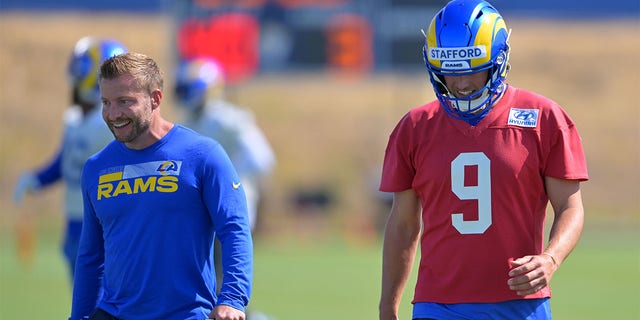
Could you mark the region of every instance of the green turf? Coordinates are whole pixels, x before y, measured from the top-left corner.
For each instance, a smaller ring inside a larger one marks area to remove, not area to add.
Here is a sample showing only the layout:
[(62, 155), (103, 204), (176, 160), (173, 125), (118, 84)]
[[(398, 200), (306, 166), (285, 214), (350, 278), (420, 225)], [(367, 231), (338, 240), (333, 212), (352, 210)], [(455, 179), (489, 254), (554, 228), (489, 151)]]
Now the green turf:
[[(329, 241), (309, 247), (290, 245), (272, 249), (268, 244), (257, 245), (253, 308), (275, 316), (278, 320), (295, 319), (315, 320), (326, 319), (376, 319), (380, 287), (381, 253), (377, 247), (348, 246), (343, 243)], [(410, 295), (406, 295), (405, 306), (409, 306)], [(408, 318), (408, 308), (402, 312)]]
[(640, 295), (637, 290), (640, 283), (640, 237), (633, 222), (631, 228), (622, 226), (612, 227), (608, 225), (603, 227), (593, 224), (586, 226), (580, 243), (552, 280), (553, 297), (551, 301), (555, 319), (624, 319), (635, 320), (640, 319)]
[(43, 234), (39, 236), (33, 257), (30, 263), (25, 263), (17, 259), (13, 230), (3, 230), (0, 234), (0, 319), (66, 319), (69, 315), (71, 290), (65, 265), (57, 241), (57, 235)]
[[(347, 245), (338, 240), (307, 242), (293, 241), (287, 242), (256, 242), (254, 294), (251, 307), (281, 320), (360, 319), (376, 319), (380, 282), (380, 250), (378, 245)], [(610, 232), (586, 233), (580, 245), (565, 263), (552, 281), (554, 297), (552, 303), (554, 318), (562, 320), (615, 319), (640, 319), (637, 288), (640, 283), (640, 253), (636, 236), (628, 232)], [(0, 319), (66, 319), (70, 308), (70, 294), (65, 267), (59, 254), (57, 234), (47, 234), (39, 236), (36, 253), (31, 267), (27, 268), (16, 259), (12, 232), (3, 229), (0, 236)], [(400, 319), (409, 319), (410, 311), (409, 297), (405, 296)]]

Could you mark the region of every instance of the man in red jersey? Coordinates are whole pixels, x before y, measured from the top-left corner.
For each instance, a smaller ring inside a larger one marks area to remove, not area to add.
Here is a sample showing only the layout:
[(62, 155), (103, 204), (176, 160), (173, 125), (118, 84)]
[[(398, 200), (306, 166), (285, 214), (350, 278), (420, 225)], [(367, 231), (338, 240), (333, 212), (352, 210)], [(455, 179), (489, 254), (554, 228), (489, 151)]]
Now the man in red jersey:
[[(487, 2), (476, 0), (456, 0), (450, 2), (433, 18), (427, 32), (423, 55), (437, 100), (409, 111), (391, 133), (386, 151), (380, 190), (394, 193), (393, 205), (386, 226), (383, 253), (382, 290), (379, 310), (380, 320), (397, 319), (401, 295), (408, 280), (419, 243), (421, 255), (413, 304), (413, 319), (551, 319), (549, 283), (553, 275), (578, 242), (583, 226), (584, 213), (579, 183), (588, 179), (585, 157), (576, 127), (564, 110), (554, 102), (540, 95), (506, 84), (505, 79), (509, 69), (509, 31), (499, 12)], [(550, 201), (554, 211), (553, 223), (546, 247), (544, 230), (546, 207)]]

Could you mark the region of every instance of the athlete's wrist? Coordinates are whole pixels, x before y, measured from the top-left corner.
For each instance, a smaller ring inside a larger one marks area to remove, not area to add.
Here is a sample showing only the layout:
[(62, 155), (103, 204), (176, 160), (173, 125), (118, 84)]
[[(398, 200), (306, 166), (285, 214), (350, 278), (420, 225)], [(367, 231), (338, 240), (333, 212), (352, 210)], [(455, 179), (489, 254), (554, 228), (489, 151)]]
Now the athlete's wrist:
[(559, 265), (555, 257), (551, 254), (547, 252), (542, 252), (541, 255), (545, 255), (549, 257), (550, 257), (551, 260), (555, 268), (556, 266), (556, 269)]

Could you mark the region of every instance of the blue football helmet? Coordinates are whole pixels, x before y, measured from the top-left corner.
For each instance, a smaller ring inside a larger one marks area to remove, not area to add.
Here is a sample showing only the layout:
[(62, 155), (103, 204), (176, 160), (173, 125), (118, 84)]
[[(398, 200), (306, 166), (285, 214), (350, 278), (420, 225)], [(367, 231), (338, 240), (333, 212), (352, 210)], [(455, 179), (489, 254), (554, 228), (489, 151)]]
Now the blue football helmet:
[[(505, 79), (510, 68), (508, 63), (509, 49), (508, 39), (510, 33), (501, 15), (491, 4), (480, 0), (455, 0), (450, 2), (436, 14), (429, 26), (426, 36), (426, 42), (423, 48), (423, 55), (428, 73), (436, 95), (445, 111), (452, 117), (466, 121), (474, 126), (490, 111), (492, 106), (501, 96), (506, 89)], [(467, 97), (457, 98), (449, 92), (444, 80), (444, 76), (468, 75), (488, 70), (489, 77), (485, 86)]]
[(175, 91), (175, 96), (181, 107), (193, 111), (203, 106), (207, 101), (212, 100), (222, 99), (225, 85), (225, 78), (222, 66), (215, 59), (202, 57), (186, 60), (180, 62), (176, 72)]
[(92, 37), (83, 37), (77, 42), (71, 55), (68, 67), (68, 73), (69, 79), (75, 91), (77, 99), (79, 99), (81, 103), (97, 105), (100, 103), (100, 95), (98, 79), (99, 66), (107, 59), (120, 54), (127, 52), (127, 49), (119, 42), (114, 40), (108, 39), (103, 40)]

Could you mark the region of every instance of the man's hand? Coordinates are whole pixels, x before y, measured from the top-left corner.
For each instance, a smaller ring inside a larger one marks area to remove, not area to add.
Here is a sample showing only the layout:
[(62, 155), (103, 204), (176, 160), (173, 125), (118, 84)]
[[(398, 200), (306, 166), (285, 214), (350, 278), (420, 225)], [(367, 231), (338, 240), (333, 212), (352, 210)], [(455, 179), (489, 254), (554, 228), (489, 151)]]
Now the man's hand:
[(40, 185), (39, 181), (34, 174), (30, 172), (26, 172), (21, 175), (18, 181), (15, 186), (13, 199), (16, 204), (20, 204), (26, 193), (35, 191)]
[(538, 292), (549, 285), (552, 275), (554, 274), (558, 267), (552, 257), (545, 254), (541, 255), (525, 256), (512, 261), (511, 264), (512, 269), (509, 272), (509, 277), (508, 284), (510, 289), (516, 291), (519, 296), (524, 296)]
[(227, 305), (217, 305), (214, 309), (209, 316), (209, 319), (222, 320), (245, 320), (245, 313), (239, 310)]

